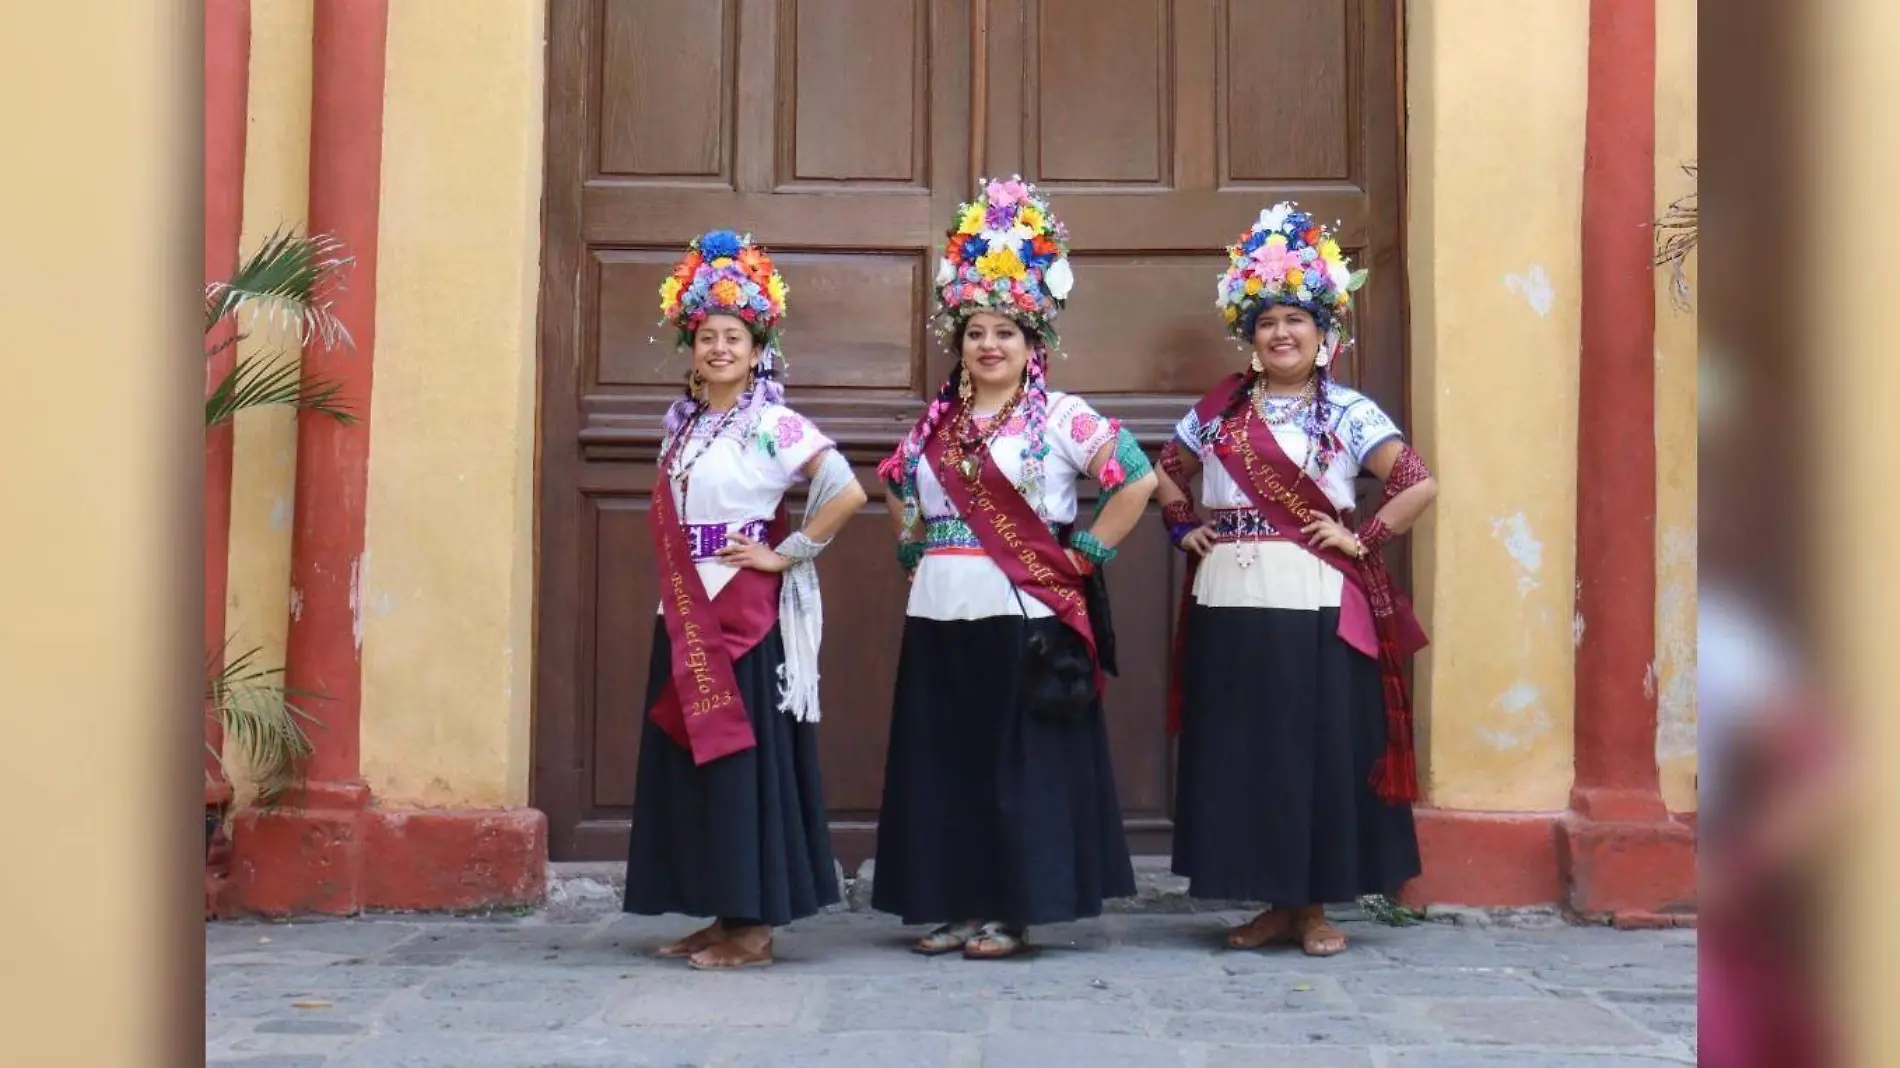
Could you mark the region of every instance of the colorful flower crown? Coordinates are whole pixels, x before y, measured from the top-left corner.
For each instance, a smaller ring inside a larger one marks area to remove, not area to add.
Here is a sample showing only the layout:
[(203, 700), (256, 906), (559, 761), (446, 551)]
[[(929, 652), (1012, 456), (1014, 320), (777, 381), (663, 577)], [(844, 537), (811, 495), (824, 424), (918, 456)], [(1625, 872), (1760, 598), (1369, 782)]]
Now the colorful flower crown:
[(936, 276), (938, 332), (947, 343), (957, 323), (974, 313), (987, 311), (1007, 316), (1053, 342), (1053, 320), (1063, 307), (1074, 282), (1067, 256), (1068, 232), (1033, 187), (1016, 175), (1008, 180), (984, 180), (978, 197), (960, 207)]
[(680, 345), (690, 345), (693, 334), (711, 314), (729, 314), (744, 320), (770, 346), (777, 348), (777, 328), (787, 309), (787, 286), (769, 255), (747, 237), (728, 230), (712, 230), (691, 242), (685, 255), (658, 288), (664, 321), (678, 329)]
[(1243, 337), (1255, 311), (1270, 304), (1285, 304), (1305, 308), (1329, 327), (1350, 308), (1351, 294), (1362, 285), (1368, 273), (1363, 269), (1351, 270), (1330, 230), (1285, 200), (1261, 212), (1257, 222), (1228, 249), (1229, 263), (1217, 281), (1217, 302), (1230, 333)]

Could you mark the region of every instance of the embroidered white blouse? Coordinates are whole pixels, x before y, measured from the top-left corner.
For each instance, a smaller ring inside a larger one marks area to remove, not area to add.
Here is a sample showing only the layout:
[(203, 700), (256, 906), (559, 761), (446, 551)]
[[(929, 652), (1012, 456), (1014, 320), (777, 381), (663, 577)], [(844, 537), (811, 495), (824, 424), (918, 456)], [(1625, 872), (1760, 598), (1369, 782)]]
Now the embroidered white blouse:
[[(675, 456), (670, 470), (664, 472), (683, 522), (691, 526), (723, 524), (731, 531), (752, 522), (772, 520), (786, 492), (805, 477), (804, 469), (813, 457), (834, 445), (811, 421), (783, 405), (767, 405), (750, 432), (731, 424), (713, 436), (720, 419), (715, 415), (702, 416), (692, 428), (692, 434)], [(717, 596), (737, 570), (713, 558), (697, 562), (696, 567), (709, 597)], [(681, 472), (690, 468), (684, 502), (680, 499)]]
[[(1020, 605), (1007, 575), (978, 548), (928, 550), (917, 568), (909, 596), (907, 615), (941, 621), (973, 620), (1005, 615), (1052, 616), (1052, 612), (1037, 598), (1024, 593)], [(1115, 439), (1117, 427), (1079, 396), (1052, 390), (1049, 394), (1045, 440), (1048, 445), (1039, 500), (1032, 501), (1045, 521), (1059, 525), (1075, 522), (1078, 511), (1077, 483), (1101, 449)], [(1026, 416), (1018, 413), (990, 443), (990, 453), (1005, 476), (1015, 483), (1022, 478), (1026, 440)], [(925, 522), (960, 517), (927, 463), (921, 463), (917, 475), (920, 511)]]

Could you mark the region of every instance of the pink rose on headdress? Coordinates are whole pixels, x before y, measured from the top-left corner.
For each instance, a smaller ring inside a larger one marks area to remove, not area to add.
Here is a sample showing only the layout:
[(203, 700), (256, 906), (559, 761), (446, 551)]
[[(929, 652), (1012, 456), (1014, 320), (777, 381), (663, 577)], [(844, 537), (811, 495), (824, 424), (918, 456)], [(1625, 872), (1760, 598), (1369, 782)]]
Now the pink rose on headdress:
[(989, 191), (989, 197), (991, 204), (1001, 207), (1011, 206), (1023, 200), (1027, 194), (1027, 189), (1022, 181), (1012, 180), (1003, 182), (992, 182)]

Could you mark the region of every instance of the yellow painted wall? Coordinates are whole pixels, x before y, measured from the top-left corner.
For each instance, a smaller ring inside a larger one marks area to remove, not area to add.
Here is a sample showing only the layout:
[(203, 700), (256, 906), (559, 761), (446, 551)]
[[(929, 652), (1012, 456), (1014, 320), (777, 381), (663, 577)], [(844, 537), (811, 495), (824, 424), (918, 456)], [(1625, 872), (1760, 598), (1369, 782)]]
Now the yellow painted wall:
[[(1673, 812), (1696, 810), (1696, 598), (1697, 322), (1693, 304), (1675, 297), (1671, 272), (1662, 270), (1657, 277), (1658, 562), (1657, 667), (1659, 718), (1657, 753), (1665, 801)], [(1656, 117), (1657, 217), (1661, 217), (1671, 202), (1694, 190), (1696, 181), (1681, 169), (1696, 158), (1696, 12), (1693, 0), (1658, 0)], [(1690, 302), (1696, 298), (1693, 254), (1685, 274)]]
[[(243, 412), (236, 418), (226, 628), (234, 652), (260, 647), (259, 664), (282, 666), (288, 619), (288, 587), (294, 492), (296, 425), (292, 410), (276, 406)], [(281, 226), (302, 229), (307, 221), (308, 175), (312, 61), (311, 44), (313, 0), (271, 0), (253, 5), (241, 254), (246, 256)], [(254, 355), (267, 345), (246, 341), (240, 354)], [(295, 345), (268, 344), (295, 358)], [(242, 768), (232, 768), (242, 787)]]
[(363, 572), (363, 771), (380, 803), (483, 806), (518, 805), (528, 801), (532, 680), (536, 305), (538, 299), (543, 128), (543, 4), (509, 0), (459, 0), (452, 20), (431, 0), (395, 0), (390, 7), (367, 548)]
[(1479, 810), (1555, 810), (1566, 806), (1573, 766), (1575, 448), (1580, 301), (1579, 243), (1588, 25), (1588, 0), (1410, 0), (1407, 6), (1409, 232), (1415, 437), (1441, 483), (1440, 499), (1414, 539), (1418, 594), (1435, 643), (1417, 662), (1427, 799), (1435, 806)]

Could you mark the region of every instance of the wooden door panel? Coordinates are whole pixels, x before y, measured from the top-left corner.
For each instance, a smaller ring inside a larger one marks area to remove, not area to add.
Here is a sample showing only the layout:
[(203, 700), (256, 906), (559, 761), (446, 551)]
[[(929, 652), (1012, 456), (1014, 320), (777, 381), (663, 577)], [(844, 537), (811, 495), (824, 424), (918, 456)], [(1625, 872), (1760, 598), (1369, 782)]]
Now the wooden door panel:
[[(873, 466), (894, 444), (952, 362), (926, 331), (930, 279), (953, 208), (972, 193), (971, 177), (1019, 173), (1041, 185), (1070, 229), (1077, 282), (1051, 378), (1056, 387), (1082, 392), (1156, 448), (1194, 397), (1245, 358), (1222, 333), (1212, 294), (1223, 250), (1268, 203), (1288, 197), (1339, 225), (1340, 243), (1374, 273), (1361, 298), (1357, 347), (1339, 370), (1402, 418), (1404, 380), (1397, 0), (761, 0), (551, 0), (543, 289), (535, 802), (548, 813), (555, 859), (624, 857), (656, 596), (647, 523), (661, 417), (691, 363), (658, 323), (656, 287), (687, 240), (717, 226), (751, 232), (774, 251), (792, 291), (785, 336), (796, 405), (841, 444), (873, 498), (819, 563), (826, 596), (822, 752), (836, 851), (851, 866), (871, 852), (907, 585), (896, 563)], [(1180, 561), (1152, 518), (1131, 535), (1110, 574), (1122, 665), (1106, 703), (1119, 790), (1136, 851), (1167, 849), (1174, 753), (1161, 725)], [(971, 48), (979, 4), (984, 14), (981, 54)]]
[(1362, 2), (1309, 3), (1304, 0), (1228, 0), (1220, 5), (1224, 46), (1219, 52), (1222, 106), (1218, 118), (1222, 151), (1221, 184), (1226, 187), (1257, 183), (1343, 181), (1362, 186), (1363, 172), (1355, 166), (1362, 127), (1351, 112), (1361, 93)]
[[(735, 74), (738, 63), (738, 0), (704, 0), (689, 4), (657, 4), (632, 0), (605, 0), (601, 15), (600, 112), (597, 141), (597, 173), (651, 179), (702, 179), (731, 187)], [(574, 46), (571, 38), (556, 45)]]
[(779, 187), (830, 181), (886, 182), (922, 189), (929, 187), (929, 74), (930, 14), (928, 0), (780, 0), (781, 43), (777, 100), (790, 114), (781, 126)]

